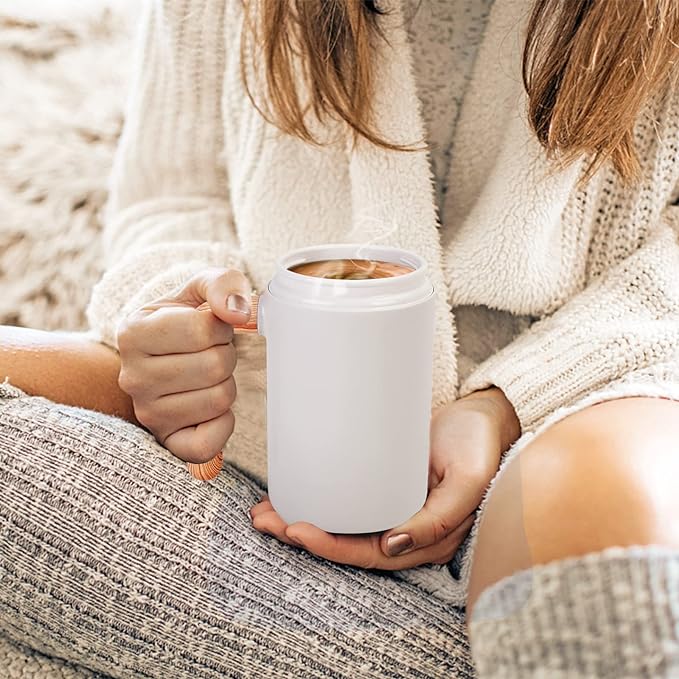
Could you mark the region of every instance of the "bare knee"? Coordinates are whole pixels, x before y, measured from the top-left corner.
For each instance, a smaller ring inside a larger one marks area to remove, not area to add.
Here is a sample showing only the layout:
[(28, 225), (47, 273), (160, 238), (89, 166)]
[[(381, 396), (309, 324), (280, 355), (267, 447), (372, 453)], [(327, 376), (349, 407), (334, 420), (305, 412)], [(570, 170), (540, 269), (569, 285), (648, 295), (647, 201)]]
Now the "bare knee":
[(676, 480), (679, 475), (679, 403), (637, 398), (613, 401), (590, 408), (561, 421), (533, 440), (506, 469), (498, 480), (489, 500), (479, 532), (472, 573), (468, 604), (469, 612), (482, 589), (519, 570), (570, 556), (576, 556), (614, 546), (658, 544), (679, 547), (679, 527), (675, 518), (679, 513), (679, 498), (676, 492)]

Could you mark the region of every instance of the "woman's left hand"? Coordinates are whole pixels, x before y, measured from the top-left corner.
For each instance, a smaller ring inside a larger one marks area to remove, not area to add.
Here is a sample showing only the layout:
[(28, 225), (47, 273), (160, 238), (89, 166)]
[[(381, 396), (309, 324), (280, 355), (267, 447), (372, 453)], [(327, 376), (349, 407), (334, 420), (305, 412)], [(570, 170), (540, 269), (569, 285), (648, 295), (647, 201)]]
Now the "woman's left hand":
[(450, 560), (472, 526), (475, 512), (483, 497), (485, 490), (497, 471), (502, 453), (520, 436), (520, 426), (513, 408), (500, 389), (494, 387), (468, 395), (436, 410), (432, 416), (428, 498), (422, 509), (402, 525), (382, 533), (355, 535), (330, 534), (305, 521), (287, 525), (273, 508), (267, 496), (250, 510), (253, 525), (258, 531), (272, 535), (286, 543), (298, 546), (318, 556), (336, 562), (369, 569), (398, 570), (428, 563), (444, 564)]

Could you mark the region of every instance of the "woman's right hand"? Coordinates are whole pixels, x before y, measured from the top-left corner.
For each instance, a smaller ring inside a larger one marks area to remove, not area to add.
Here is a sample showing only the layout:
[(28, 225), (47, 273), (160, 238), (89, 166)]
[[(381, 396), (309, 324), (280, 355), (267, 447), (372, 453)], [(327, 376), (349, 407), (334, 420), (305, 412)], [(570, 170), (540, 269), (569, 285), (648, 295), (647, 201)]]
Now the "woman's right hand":
[[(234, 325), (244, 325), (249, 318), (251, 290), (247, 278), (237, 270), (207, 269), (189, 280), (179, 291), (155, 301), (129, 315), (118, 328), (118, 344), (121, 362), (119, 385), (132, 398), (136, 419), (152, 432), (158, 441), (179, 458), (188, 462), (201, 463), (211, 459), (224, 445), (234, 429), (234, 418), (231, 408), (236, 396), (236, 387), (233, 374), (236, 363), (236, 352), (232, 341)], [(206, 301), (211, 309), (198, 310)]]

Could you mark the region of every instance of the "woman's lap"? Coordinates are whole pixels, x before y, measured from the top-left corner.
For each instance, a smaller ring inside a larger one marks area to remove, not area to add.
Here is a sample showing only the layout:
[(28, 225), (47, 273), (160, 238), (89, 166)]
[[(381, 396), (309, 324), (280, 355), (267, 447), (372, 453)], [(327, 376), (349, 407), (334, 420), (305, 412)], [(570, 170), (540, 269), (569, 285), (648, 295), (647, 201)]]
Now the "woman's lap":
[(215, 676), (392, 677), (472, 676), (462, 611), (388, 574), (366, 572), (322, 561), (252, 530), (248, 513), (262, 489), (231, 465), (213, 482), (205, 485), (190, 478), (184, 467), (138, 428), (116, 419), (24, 396), (0, 386), (0, 531), (0, 629), (13, 638), (49, 654), (61, 656), (114, 676), (211, 677)]

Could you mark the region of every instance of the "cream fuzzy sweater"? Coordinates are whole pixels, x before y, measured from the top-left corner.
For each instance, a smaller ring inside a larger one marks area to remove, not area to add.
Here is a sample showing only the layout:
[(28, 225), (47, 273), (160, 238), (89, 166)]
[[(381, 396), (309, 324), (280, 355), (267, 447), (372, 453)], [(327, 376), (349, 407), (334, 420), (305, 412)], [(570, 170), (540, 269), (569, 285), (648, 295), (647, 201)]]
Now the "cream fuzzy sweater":
[[(679, 208), (672, 206), (679, 195), (679, 91), (665, 92), (655, 98), (640, 117), (635, 133), (644, 175), (638, 184), (626, 187), (607, 166), (582, 188), (577, 185), (584, 162), (560, 169), (548, 160), (527, 125), (519, 57), (527, 9), (525, 0), (495, 0), (456, 127), (453, 153), (439, 225), (427, 153), (393, 153), (360, 140), (354, 147), (339, 122), (318, 130), (330, 143), (317, 148), (280, 132), (257, 113), (244, 91), (240, 70), (241, 0), (153, 0), (145, 23), (126, 123), (113, 174), (106, 232), (108, 268), (92, 295), (88, 314), (93, 331), (107, 344), (116, 346), (116, 325), (133, 309), (176, 288), (205, 266), (228, 266), (245, 270), (256, 290), (265, 287), (277, 258), (294, 248), (322, 242), (379, 242), (415, 250), (427, 259), (438, 299), (433, 403), (438, 404), (493, 384), (501, 387), (516, 409), (524, 431), (534, 430), (554, 411), (601, 392), (602, 399), (638, 393), (679, 398)], [(426, 137), (400, 1), (389, 0), (383, 22), (387, 40), (377, 45), (375, 106), (381, 132), (391, 140), (409, 143)], [(531, 325), (470, 370), (459, 371), (455, 309), (471, 305), (533, 318)], [(263, 391), (261, 338), (239, 338), (240, 372), (251, 375), (240, 401)], [(261, 425), (262, 399), (244, 419), (249, 428)], [(241, 427), (243, 454), (255, 444)]]

